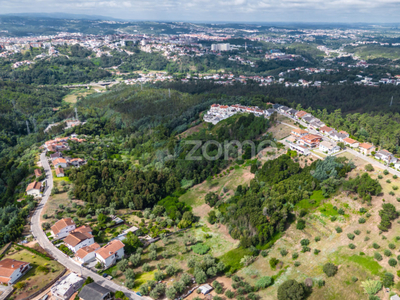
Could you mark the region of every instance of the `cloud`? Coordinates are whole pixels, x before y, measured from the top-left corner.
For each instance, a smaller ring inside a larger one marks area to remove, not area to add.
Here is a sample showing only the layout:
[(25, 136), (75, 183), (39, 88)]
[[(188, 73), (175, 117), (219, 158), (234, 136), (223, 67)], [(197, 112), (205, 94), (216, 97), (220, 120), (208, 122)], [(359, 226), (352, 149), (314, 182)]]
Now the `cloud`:
[(348, 21), (351, 14), (350, 21), (398, 22), (397, 16), (400, 12), (400, 0), (279, 0), (175, 0), (64, 0), (0, 0), (0, 5), (3, 13), (30, 12), (63, 12), (70, 13), (101, 14), (119, 18), (156, 20), (161, 19), (165, 20), (208, 21), (318, 21)]

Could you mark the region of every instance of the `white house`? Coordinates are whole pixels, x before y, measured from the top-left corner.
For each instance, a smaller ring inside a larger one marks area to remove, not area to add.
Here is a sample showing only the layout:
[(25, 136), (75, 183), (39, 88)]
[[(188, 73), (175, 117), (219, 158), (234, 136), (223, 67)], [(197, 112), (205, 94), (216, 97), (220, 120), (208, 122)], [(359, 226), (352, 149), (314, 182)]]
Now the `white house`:
[[(85, 227), (84, 231), (80, 227), (71, 232), (70, 233), (64, 240), (65, 245), (72, 251), (75, 253), (80, 249), (86, 246), (90, 246), (90, 245), (94, 244), (94, 238), (89, 227)], [(90, 232), (85, 229), (89, 228)]]
[(310, 155), (311, 153), (307, 147), (300, 145), (292, 143), (290, 144), (289, 145), (290, 149), (293, 150), (297, 151), (297, 152), (306, 156)]
[(4, 260), (0, 261), (0, 283), (7, 285), (12, 285), (31, 268), (29, 263), (8, 258), (4, 259)]
[(393, 154), (386, 150), (381, 150), (377, 152), (376, 151), (375, 158), (381, 160), (382, 160), (387, 163), (396, 163), (397, 161), (397, 159)]
[(344, 144), (350, 146), (352, 148), (358, 148), (359, 146), (359, 142), (355, 140), (348, 137), (343, 139)]
[(60, 167), (59, 167), (55, 169), (56, 175), (58, 177), (63, 177), (65, 176), (64, 169)]
[(32, 195), (36, 197), (40, 197), (41, 195), (41, 182), (38, 182), (34, 181), (28, 185), (26, 189), (26, 193), (29, 195)]
[(101, 246), (97, 243), (94, 243), (94, 244), (80, 248), (76, 253), (75, 256), (78, 261), (83, 264), (93, 260), (95, 259), (95, 251), (99, 249), (100, 247)]
[(205, 284), (201, 286), (200, 285), (199, 289), (202, 294), (205, 295), (212, 291), (213, 289), (209, 284)]
[(321, 141), (319, 145), (319, 150), (323, 152), (328, 153), (330, 155), (332, 154), (340, 151), (340, 147), (336, 145), (326, 141)]
[(70, 274), (63, 276), (56, 284), (51, 287), (51, 292), (53, 297), (57, 299), (63, 300), (66, 299), (70, 299), (73, 294), (83, 285), (84, 281), (84, 279), (74, 273), (70, 273)]
[(124, 256), (124, 244), (119, 240), (117, 239), (110, 242), (106, 245), (96, 251), (96, 259), (105, 267), (103, 268), (108, 268), (114, 264), (115, 264), (117, 260), (122, 259)]
[(56, 169), (57, 168), (66, 168), (67, 166), (67, 161), (63, 158), (58, 158), (53, 161), (53, 164)]
[(70, 218), (65, 218), (56, 222), (51, 228), (52, 233), (55, 238), (62, 238), (66, 237), (69, 233), (75, 229), (76, 229), (76, 225), (72, 219)]

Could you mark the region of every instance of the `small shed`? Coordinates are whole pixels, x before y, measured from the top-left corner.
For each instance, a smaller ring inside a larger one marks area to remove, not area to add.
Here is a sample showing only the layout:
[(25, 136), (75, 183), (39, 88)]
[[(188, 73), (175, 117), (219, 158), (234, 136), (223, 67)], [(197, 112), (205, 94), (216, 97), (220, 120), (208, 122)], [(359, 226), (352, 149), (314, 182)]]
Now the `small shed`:
[(199, 287), (199, 288), (202, 294), (206, 295), (207, 294), (212, 291), (213, 288), (208, 284), (205, 284)]

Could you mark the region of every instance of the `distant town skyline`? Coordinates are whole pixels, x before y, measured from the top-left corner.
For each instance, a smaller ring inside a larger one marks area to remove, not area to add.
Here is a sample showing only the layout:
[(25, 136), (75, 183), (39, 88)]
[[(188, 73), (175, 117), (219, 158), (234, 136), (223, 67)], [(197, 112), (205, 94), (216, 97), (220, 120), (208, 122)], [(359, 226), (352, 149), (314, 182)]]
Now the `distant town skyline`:
[(230, 0), (193, 0), (189, 1), (177, 0), (125, 0), (121, 1), (111, 0), (94, 1), (90, 0), (10, 0), (0, 0), (1, 14), (16, 13), (49, 13), (58, 12), (78, 14), (97, 15), (128, 20), (147, 20), (209, 22), (336, 22), (395, 23), (399, 22), (400, 0), (335, 0), (331, 1), (313, 0)]

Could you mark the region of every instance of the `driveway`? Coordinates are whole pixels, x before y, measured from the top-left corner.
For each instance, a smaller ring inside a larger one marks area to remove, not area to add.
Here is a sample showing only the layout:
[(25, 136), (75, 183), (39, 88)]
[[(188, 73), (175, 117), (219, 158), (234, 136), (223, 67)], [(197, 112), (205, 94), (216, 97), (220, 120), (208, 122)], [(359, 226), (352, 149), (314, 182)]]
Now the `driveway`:
[(113, 291), (114, 292), (118, 290), (124, 292), (126, 296), (133, 300), (140, 300), (144, 299), (132, 291), (109, 280), (105, 279), (101, 276), (79, 265), (72, 259), (59, 250), (56, 246), (51, 243), (47, 238), (41, 227), (40, 220), (40, 216), (43, 208), (50, 196), (53, 185), (53, 179), (51, 169), (44, 152), (40, 156), (41, 162), (47, 176), (47, 187), (43, 194), (42, 199), (34, 213), (31, 220), (32, 223), (31, 228), (33, 235), (42, 248), (49, 252), (55, 259), (69, 270), (78, 274), (86, 278), (90, 276), (95, 282)]

